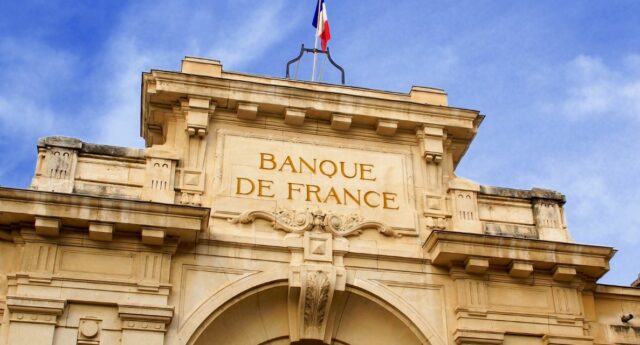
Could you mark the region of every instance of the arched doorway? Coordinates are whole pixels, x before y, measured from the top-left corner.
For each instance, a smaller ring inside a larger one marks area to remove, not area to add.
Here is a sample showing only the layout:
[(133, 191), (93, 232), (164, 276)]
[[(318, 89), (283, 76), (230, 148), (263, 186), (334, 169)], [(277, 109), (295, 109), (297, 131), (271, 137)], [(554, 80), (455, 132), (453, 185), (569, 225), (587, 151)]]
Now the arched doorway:
[[(263, 287), (252, 293), (248, 292), (231, 305), (226, 305), (215, 312), (204, 322), (189, 343), (193, 345), (319, 345), (326, 344), (317, 340), (302, 340), (291, 343), (289, 336), (289, 315), (288, 286), (280, 284), (267, 288)], [(350, 345), (429, 344), (425, 336), (405, 317), (390, 305), (364, 292), (348, 286), (345, 292), (341, 292), (334, 297), (330, 312), (332, 345)]]

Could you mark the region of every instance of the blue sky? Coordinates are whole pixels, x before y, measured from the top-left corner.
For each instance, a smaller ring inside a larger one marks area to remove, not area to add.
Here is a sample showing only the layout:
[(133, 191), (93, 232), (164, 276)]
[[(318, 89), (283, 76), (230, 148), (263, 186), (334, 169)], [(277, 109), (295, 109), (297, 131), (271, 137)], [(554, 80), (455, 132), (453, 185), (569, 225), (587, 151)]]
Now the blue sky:
[[(446, 89), (451, 105), (481, 110), (487, 116), (472, 147), (457, 170), (458, 175), (486, 184), (519, 188), (544, 187), (558, 190), (567, 195), (566, 211), (570, 230), (576, 242), (613, 246), (619, 250), (603, 283), (628, 285), (640, 272), (637, 250), (640, 245), (640, 162), (640, 0), (435, 1), (419, 0), (373, 1), (326, 0), (333, 37), (329, 45), (333, 56), (347, 71), (347, 84), (405, 92), (414, 84)], [(285, 62), (297, 54), (300, 44), (313, 45), (313, 30), (310, 24), (314, 0), (238, 0), (190, 1), (144, 0), (133, 2), (93, 1), (3, 1), (0, 9), (0, 185), (27, 188), (33, 171), (38, 136), (67, 135), (93, 142), (142, 147), (139, 131), (139, 94), (141, 72), (153, 69), (177, 70), (184, 55), (219, 58), (227, 70), (283, 77)], [(326, 69), (325, 80), (334, 82), (338, 76)]]

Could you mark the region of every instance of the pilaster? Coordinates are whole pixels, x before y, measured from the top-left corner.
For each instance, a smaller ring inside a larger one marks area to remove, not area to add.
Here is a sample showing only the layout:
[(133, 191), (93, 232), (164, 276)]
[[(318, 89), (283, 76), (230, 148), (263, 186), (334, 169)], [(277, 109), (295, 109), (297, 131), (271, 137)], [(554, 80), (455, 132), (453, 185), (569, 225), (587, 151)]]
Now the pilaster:
[(53, 344), (55, 328), (58, 316), (62, 314), (64, 310), (66, 302), (63, 300), (29, 297), (7, 296), (7, 307), (10, 313), (10, 319), (8, 337), (8, 344), (15, 345), (49, 345)]
[(427, 228), (430, 230), (441, 230), (447, 228), (445, 217), (446, 210), (445, 199), (445, 192), (443, 187), (444, 179), (444, 171), (446, 168), (443, 163), (446, 155), (445, 150), (446, 134), (443, 128), (439, 127), (434, 127), (422, 126), (417, 129), (416, 134), (418, 141), (420, 153), (425, 162), (425, 192), (423, 202), (423, 208), (424, 216), (427, 217)]
[(177, 202), (190, 205), (201, 205), (205, 186), (205, 176), (204, 165), (207, 149), (209, 129), (209, 121), (216, 108), (216, 103), (209, 98), (190, 96), (181, 101), (181, 106), (174, 109), (174, 113), (182, 114), (185, 118), (184, 125), (184, 130), (187, 136), (186, 140), (187, 144), (184, 148), (181, 162), (176, 175), (178, 195)]

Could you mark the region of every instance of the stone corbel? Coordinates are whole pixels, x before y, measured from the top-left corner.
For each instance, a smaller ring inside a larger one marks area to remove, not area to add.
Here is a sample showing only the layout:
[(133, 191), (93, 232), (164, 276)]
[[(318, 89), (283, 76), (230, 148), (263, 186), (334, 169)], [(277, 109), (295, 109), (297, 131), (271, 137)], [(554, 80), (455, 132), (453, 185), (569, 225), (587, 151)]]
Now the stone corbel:
[(419, 142), (422, 155), (426, 162), (429, 163), (439, 164), (443, 160), (444, 148), (443, 144), (446, 136), (443, 128), (437, 127), (422, 126), (416, 132)]
[(285, 119), (285, 123), (289, 125), (298, 126), (303, 125), (306, 115), (306, 110), (302, 109), (294, 108), (285, 108), (285, 114), (284, 112)]
[(346, 131), (350, 129), (352, 122), (352, 118), (350, 115), (338, 114), (332, 114), (331, 121), (330, 120), (331, 125), (331, 129), (341, 131)]
[(376, 132), (378, 135), (387, 136), (394, 136), (398, 128), (398, 121), (392, 120), (383, 119), (379, 119), (376, 128)]
[(335, 294), (345, 290), (346, 284), (346, 272), (343, 262), (343, 256), (348, 250), (348, 241), (341, 237), (333, 239), (331, 233), (307, 232), (302, 235), (296, 234), (288, 234), (287, 238), (292, 255), (289, 278), (289, 312), (290, 340), (294, 342), (303, 339), (312, 339), (330, 343), (333, 326), (333, 319), (331, 315), (331, 307)]
[(202, 138), (207, 135), (209, 124), (209, 114), (215, 111), (216, 102), (210, 102), (209, 98), (194, 97), (192, 96), (182, 105), (185, 109), (186, 121), (186, 131), (190, 137), (197, 136)]

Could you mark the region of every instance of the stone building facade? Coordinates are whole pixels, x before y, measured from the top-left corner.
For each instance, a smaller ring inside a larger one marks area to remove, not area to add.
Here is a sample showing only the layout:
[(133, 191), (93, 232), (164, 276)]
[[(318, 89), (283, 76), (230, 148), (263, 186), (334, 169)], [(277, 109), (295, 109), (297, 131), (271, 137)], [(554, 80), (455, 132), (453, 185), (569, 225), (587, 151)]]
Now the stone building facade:
[(597, 285), (615, 251), (608, 247), (573, 243), (566, 226), (562, 194), (544, 189), (522, 190), (484, 186), (455, 175), (455, 169), (469, 147), (484, 117), (479, 112), (448, 106), (446, 93), (439, 89), (415, 87), (407, 94), (225, 72), (218, 61), (185, 57), (180, 72), (152, 71), (142, 75), (141, 133), (147, 148), (141, 149), (97, 145), (63, 137), (47, 137), (38, 141), (35, 172), (30, 189), (0, 188), (0, 344), (20, 345), (83, 344), (157, 345), (398, 344), (546, 344), (640, 344), (640, 298), (640, 288)]

